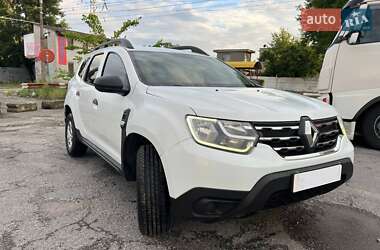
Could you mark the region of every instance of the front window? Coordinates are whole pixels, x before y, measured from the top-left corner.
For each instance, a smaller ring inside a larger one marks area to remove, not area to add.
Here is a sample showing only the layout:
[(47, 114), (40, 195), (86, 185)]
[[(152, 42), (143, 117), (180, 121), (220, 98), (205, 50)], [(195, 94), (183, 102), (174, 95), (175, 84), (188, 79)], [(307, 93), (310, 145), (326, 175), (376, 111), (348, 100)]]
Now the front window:
[(160, 52), (152, 52), (136, 51), (130, 53), (135, 67), (141, 81), (147, 85), (156, 86), (176, 86), (199, 87), (251, 87), (255, 85), (239, 72), (220, 61), (214, 58), (210, 57), (187, 54)]
[(366, 9), (364, 5), (363, 7), (357, 8), (347, 10), (349, 14), (344, 22), (345, 23), (349, 19), (359, 20), (361, 19), (354, 19), (353, 15), (359, 10), (364, 12), (366, 17), (369, 21), (369, 25), (356, 26), (355, 29), (341, 29), (338, 33), (334, 40), (333, 44), (339, 43), (345, 40), (346, 37), (352, 32), (361, 32), (358, 43), (356, 44), (360, 44), (380, 42), (380, 4), (370, 4)]

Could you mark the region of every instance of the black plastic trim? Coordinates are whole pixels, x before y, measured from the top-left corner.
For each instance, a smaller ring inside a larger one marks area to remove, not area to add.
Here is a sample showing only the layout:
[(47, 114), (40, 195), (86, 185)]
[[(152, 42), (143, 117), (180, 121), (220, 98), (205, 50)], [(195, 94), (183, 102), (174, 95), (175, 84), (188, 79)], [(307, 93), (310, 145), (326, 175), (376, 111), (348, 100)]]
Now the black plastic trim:
[(122, 166), (110, 156), (94, 144), (87, 139), (82, 136), (79, 130), (76, 130), (76, 132), (78, 136), (80, 141), (91, 149), (99, 156), (102, 158), (120, 173), (122, 173)]
[(175, 46), (177, 47), (173, 47), (172, 49), (179, 50), (190, 50), (194, 53), (197, 53), (203, 55), (209, 56), (206, 52), (199, 48), (194, 46)]
[[(129, 175), (127, 166), (126, 162), (126, 139), (127, 141), (126, 131), (127, 125), (131, 110), (130, 109), (126, 109), (123, 113), (121, 120), (120, 126), (121, 128), (121, 152), (122, 166), (123, 171), (126, 175)], [(129, 179), (128, 176), (127, 177), (127, 179)]]
[[(262, 209), (275, 207), (306, 199), (329, 192), (341, 185), (352, 177), (353, 173), (353, 164), (349, 158), (303, 168), (270, 174), (265, 176), (258, 181), (251, 190), (247, 192), (204, 188), (196, 188), (189, 191), (176, 199), (171, 199), (172, 210), (174, 218), (194, 218), (200, 220), (212, 222), (228, 218), (245, 216)], [(341, 181), (292, 194), (292, 182), (294, 174), (325, 168), (339, 164), (342, 165), (342, 179)], [(232, 206), (232, 208), (222, 214), (213, 215), (206, 212), (202, 213), (197, 208), (198, 202), (220, 202), (225, 206)], [(276, 196), (280, 201), (279, 205), (273, 200)]]

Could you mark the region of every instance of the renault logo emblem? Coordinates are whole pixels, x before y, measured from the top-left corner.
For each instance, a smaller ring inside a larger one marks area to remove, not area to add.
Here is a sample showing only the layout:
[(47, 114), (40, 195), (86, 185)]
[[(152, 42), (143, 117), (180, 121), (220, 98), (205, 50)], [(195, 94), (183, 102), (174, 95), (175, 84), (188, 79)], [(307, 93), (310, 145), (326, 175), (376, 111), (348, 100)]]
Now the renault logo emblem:
[(309, 117), (303, 117), (301, 118), (299, 134), (302, 139), (303, 139), (305, 147), (308, 151), (312, 151), (315, 147), (318, 140), (319, 135), (319, 131), (318, 129), (313, 123)]

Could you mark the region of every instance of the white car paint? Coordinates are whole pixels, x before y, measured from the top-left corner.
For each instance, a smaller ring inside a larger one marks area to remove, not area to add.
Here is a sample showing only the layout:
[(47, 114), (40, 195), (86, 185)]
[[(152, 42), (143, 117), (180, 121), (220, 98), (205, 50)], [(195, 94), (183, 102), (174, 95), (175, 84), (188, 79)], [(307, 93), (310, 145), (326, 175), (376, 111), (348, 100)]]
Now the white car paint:
[[(337, 112), (331, 106), (318, 101), (298, 95), (272, 89), (250, 88), (239, 89), (231, 88), (179, 87), (149, 87), (140, 81), (129, 56), (127, 49), (119, 47), (109, 47), (96, 52), (108, 53), (113, 52), (118, 54), (123, 60), (131, 87), (130, 93), (126, 96), (99, 92), (93, 86), (86, 83), (77, 75), (70, 81), (69, 88), (65, 103), (72, 111), (77, 128), (82, 135), (118, 163), (121, 164), (121, 135), (120, 124), (123, 112), (126, 108), (131, 110), (126, 129), (126, 136), (133, 134), (139, 134), (148, 139), (154, 146), (161, 158), (166, 176), (170, 197), (175, 198), (194, 188), (205, 187), (228, 190), (248, 191), (266, 174), (307, 167), (347, 158), (354, 160), (354, 151), (352, 145), (346, 136), (341, 135), (336, 151), (318, 156), (307, 156), (297, 160), (287, 160), (274, 151), (272, 147), (259, 143), (249, 154), (239, 154), (210, 148), (197, 144), (192, 137), (186, 122), (186, 115), (193, 115), (241, 121), (270, 122), (292, 121), (299, 122), (302, 116), (308, 116), (314, 119), (328, 118), (337, 116)], [(166, 51), (172, 53), (189, 53), (172, 50), (143, 48), (135, 50), (152, 51)], [(96, 98), (99, 104), (95, 107), (91, 101)], [(99, 72), (103, 72), (101, 66)]]

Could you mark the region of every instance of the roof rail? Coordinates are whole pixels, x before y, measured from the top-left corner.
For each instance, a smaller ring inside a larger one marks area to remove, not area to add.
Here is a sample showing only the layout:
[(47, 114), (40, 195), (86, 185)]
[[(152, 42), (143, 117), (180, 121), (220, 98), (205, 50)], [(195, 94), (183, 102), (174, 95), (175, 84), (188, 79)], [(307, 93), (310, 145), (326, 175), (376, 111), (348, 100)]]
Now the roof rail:
[(96, 50), (112, 46), (119, 46), (127, 48), (132, 49), (134, 48), (130, 41), (126, 39), (113, 39), (101, 44), (95, 48), (93, 49)]
[(209, 56), (206, 52), (199, 48), (194, 46), (175, 46), (177, 47), (173, 47), (172, 49), (181, 50), (190, 50), (194, 53), (196, 53), (204, 55)]

